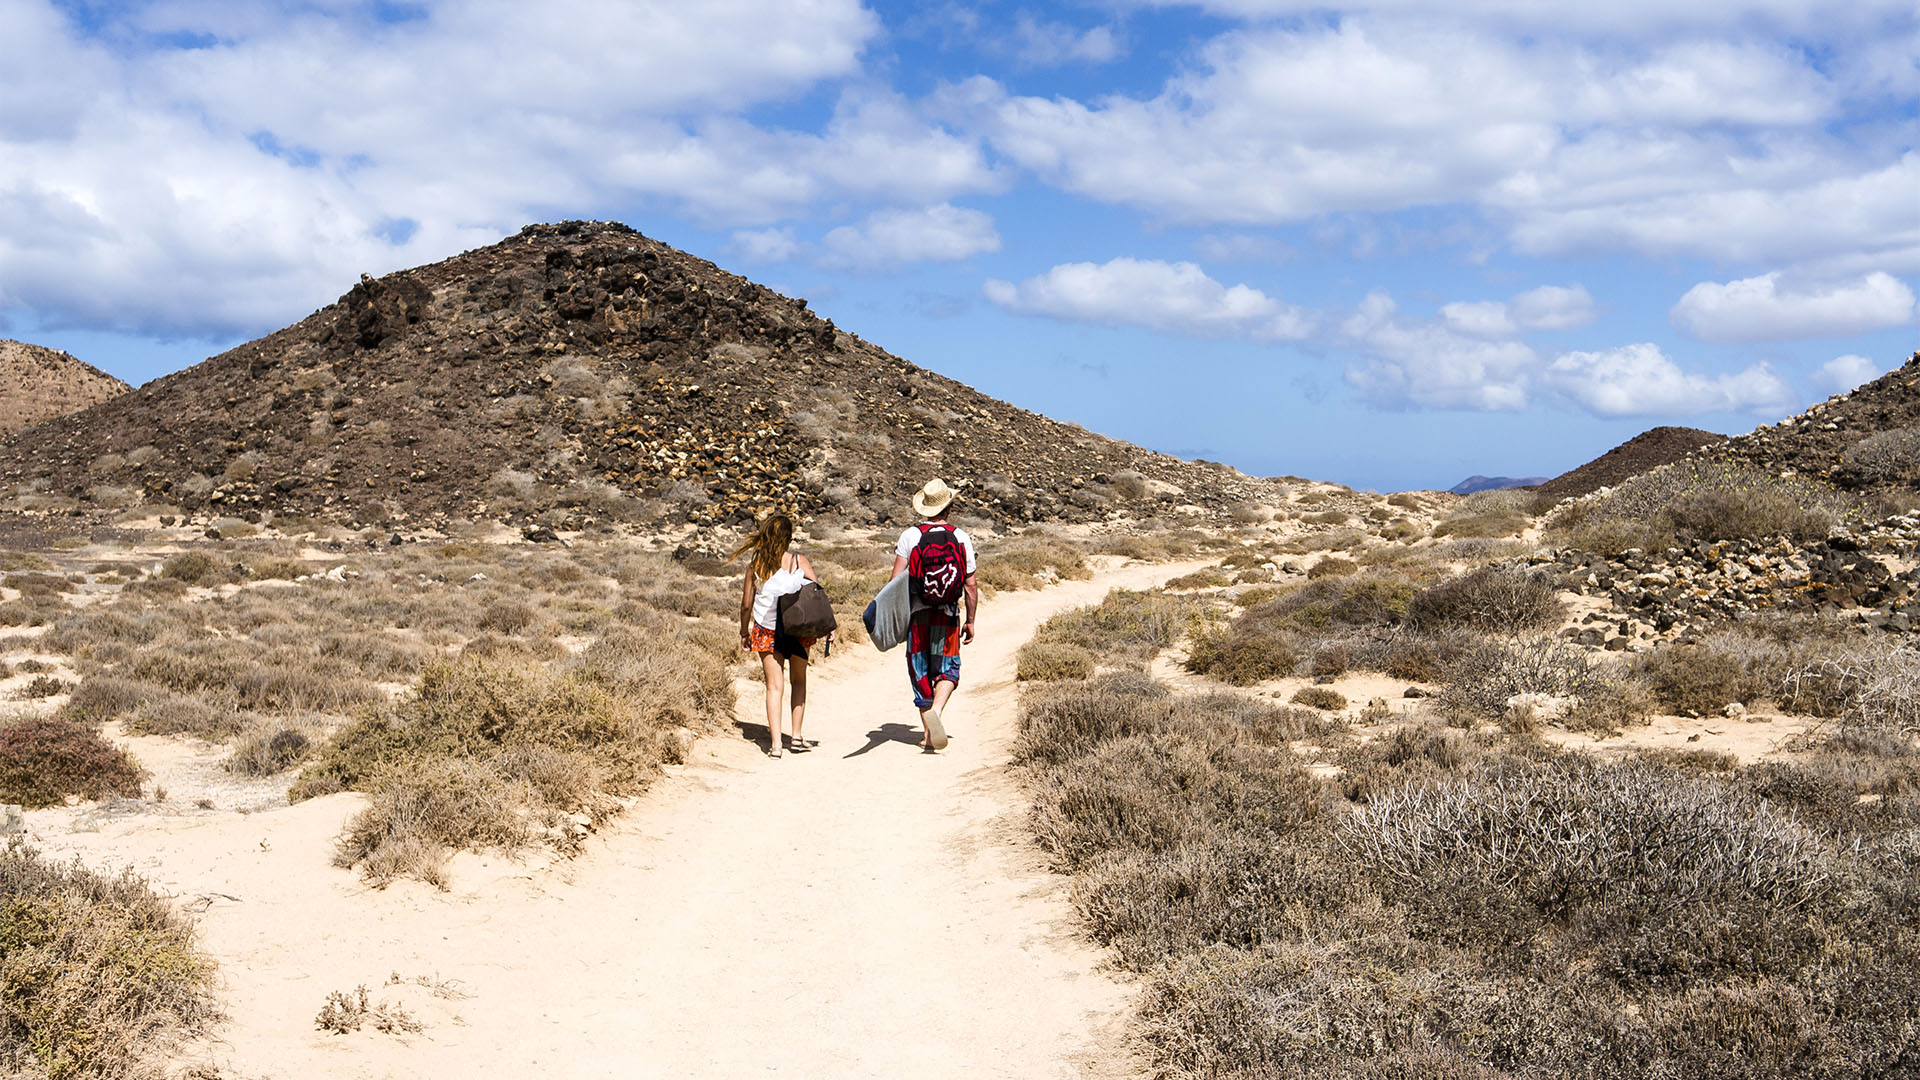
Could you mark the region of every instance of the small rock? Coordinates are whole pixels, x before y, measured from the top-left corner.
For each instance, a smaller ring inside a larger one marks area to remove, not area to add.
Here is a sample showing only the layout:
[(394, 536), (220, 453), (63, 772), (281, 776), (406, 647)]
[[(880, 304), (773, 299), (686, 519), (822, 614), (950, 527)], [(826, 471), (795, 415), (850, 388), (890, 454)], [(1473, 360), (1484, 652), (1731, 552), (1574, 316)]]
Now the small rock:
[(208, 527), (203, 534), (207, 539), (218, 540), (222, 539), (222, 535), (221, 530), (216, 527)]
[(1724, 715), (1730, 718), (1743, 718), (1747, 713), (1747, 708), (1743, 703), (1737, 702), (1733, 702), (1726, 705), (1723, 711)]

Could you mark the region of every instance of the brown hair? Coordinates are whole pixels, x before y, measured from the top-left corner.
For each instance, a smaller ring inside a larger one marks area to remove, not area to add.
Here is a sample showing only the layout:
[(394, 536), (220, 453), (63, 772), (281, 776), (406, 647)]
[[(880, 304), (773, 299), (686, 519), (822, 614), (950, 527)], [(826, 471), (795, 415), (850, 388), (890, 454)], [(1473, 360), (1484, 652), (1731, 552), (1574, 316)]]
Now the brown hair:
[(755, 581), (764, 582), (777, 571), (793, 537), (793, 521), (785, 513), (772, 513), (760, 521), (754, 530), (728, 558), (730, 562), (749, 552), (753, 553), (750, 572)]

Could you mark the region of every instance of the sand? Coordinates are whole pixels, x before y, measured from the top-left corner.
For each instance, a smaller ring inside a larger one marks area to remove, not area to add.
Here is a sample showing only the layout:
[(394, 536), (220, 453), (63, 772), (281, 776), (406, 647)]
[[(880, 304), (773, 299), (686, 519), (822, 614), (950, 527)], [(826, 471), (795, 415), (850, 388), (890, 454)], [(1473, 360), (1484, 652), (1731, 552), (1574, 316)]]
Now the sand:
[[(268, 810), (116, 815), (70, 811), (35, 815), (36, 842), (49, 854), (109, 868), (130, 865), (199, 914), (203, 945), (217, 959), (228, 1024), (191, 1055), (229, 1078), (344, 1077), (1116, 1077), (1136, 1074), (1121, 1033), (1133, 994), (1081, 935), (1059, 878), (1046, 872), (1023, 827), (1026, 800), (1007, 764), (1018, 714), (1013, 654), (1045, 616), (1100, 599), (1111, 586), (1144, 587), (1195, 569), (1192, 564), (1104, 569), (1094, 580), (992, 598), (979, 615), (980, 639), (964, 653), (963, 688), (946, 714), (953, 741), (945, 754), (923, 755), (900, 656), (849, 645), (816, 675), (807, 734), (821, 743), (813, 753), (769, 760), (739, 730), (714, 735), (570, 861), (530, 862), (467, 854), (453, 860), (449, 892), (406, 881), (379, 892), (329, 864), (332, 839), (361, 801), (351, 793)], [(421, 1031), (327, 1033), (314, 1020), (330, 993), (360, 987), (424, 1025)], [(742, 682), (739, 725), (761, 723), (760, 686)]]

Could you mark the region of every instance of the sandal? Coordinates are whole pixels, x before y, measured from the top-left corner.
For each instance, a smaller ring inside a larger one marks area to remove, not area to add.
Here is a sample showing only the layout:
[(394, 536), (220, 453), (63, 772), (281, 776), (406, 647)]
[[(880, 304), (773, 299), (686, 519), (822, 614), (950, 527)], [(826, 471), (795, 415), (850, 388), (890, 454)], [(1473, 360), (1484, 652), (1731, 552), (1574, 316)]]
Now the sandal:
[(792, 753), (801, 753), (810, 752), (817, 742), (796, 738), (791, 741), (787, 749)]

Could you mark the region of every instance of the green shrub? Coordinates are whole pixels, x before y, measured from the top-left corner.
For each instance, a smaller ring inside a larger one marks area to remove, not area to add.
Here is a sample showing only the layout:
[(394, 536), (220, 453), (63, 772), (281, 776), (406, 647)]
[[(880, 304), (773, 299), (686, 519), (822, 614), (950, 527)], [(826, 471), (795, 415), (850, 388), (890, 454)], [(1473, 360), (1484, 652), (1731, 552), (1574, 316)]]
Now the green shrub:
[(64, 866), (48, 862), (16, 842), (0, 848), (0, 1074), (50, 1080), (144, 1080), (170, 1074), (166, 1057), (186, 1037), (204, 1032), (219, 1018), (213, 1000), (213, 964), (196, 949), (191, 923), (131, 872), (105, 877), (76, 864)]
[(1100, 657), (1144, 661), (1179, 641), (1204, 609), (1198, 600), (1157, 591), (1138, 592), (1114, 588), (1100, 604), (1066, 611), (1043, 622), (1034, 635), (1034, 641), (1074, 645)]
[(87, 728), (58, 717), (34, 717), (15, 721), (0, 728), (0, 802), (13, 802), (29, 807), (50, 806), (70, 795), (96, 800), (111, 795), (139, 797), (142, 773), (132, 760), (121, 750)]
[(1347, 576), (1357, 573), (1360, 569), (1359, 564), (1351, 560), (1336, 556), (1328, 555), (1315, 562), (1308, 570), (1307, 575), (1310, 580), (1317, 580), (1321, 578)]
[(1221, 679), (1235, 685), (1247, 685), (1292, 674), (1299, 663), (1299, 654), (1291, 635), (1281, 627), (1254, 625), (1243, 628), (1236, 625), (1221, 631), (1203, 631), (1194, 635), (1189, 643), (1186, 667), (1191, 671)]

